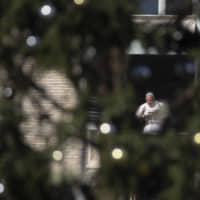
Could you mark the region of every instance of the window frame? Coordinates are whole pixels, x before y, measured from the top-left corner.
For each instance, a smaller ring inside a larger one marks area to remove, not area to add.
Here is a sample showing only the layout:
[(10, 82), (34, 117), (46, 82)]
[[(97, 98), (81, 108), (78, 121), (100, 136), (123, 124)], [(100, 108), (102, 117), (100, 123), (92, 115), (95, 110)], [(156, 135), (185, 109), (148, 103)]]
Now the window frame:
[(158, 0), (158, 15), (165, 15), (166, 13), (166, 0)]
[[(95, 147), (91, 144), (88, 143), (86, 153), (87, 151), (86, 167), (88, 169), (93, 168), (91, 169), (99, 168), (100, 166), (100, 157), (99, 153)], [(98, 137), (100, 133), (98, 132), (100, 131), (94, 130), (88, 130), (87, 133), (87, 137), (90, 141), (90, 139), (94, 139), (94, 137)]]
[[(158, 0), (158, 3), (157, 8), (158, 6), (157, 14), (136, 14), (139, 15), (175, 15), (173, 14), (167, 14), (167, 0)], [(193, 13), (195, 9), (194, 3), (195, 4), (194, 0), (192, 0), (192, 4), (193, 10), (191, 14), (187, 14), (189, 15), (193, 15)]]
[(158, 0), (158, 2), (156, 14), (142, 14), (142, 13), (138, 15), (162, 15), (166, 14), (166, 0)]

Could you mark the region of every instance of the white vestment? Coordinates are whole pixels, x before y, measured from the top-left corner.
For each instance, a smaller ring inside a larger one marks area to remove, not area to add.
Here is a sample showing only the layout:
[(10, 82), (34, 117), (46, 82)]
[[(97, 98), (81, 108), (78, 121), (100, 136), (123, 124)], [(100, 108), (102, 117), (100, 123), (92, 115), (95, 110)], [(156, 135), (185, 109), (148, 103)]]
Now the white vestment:
[[(162, 126), (163, 120), (166, 116), (166, 109), (162, 109), (165, 107), (163, 102), (155, 101), (152, 107), (145, 103), (139, 106), (139, 107), (136, 112), (136, 116), (139, 118), (143, 118), (145, 120), (145, 124), (143, 132), (145, 133), (143, 134), (156, 134), (161, 130)], [(144, 113), (142, 112), (145, 107), (145, 111)]]

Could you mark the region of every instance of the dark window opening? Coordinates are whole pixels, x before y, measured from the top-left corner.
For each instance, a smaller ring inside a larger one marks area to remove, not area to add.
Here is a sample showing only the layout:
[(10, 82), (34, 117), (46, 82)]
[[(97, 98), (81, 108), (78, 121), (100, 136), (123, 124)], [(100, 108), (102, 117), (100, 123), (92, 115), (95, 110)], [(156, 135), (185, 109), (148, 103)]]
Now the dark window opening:
[[(180, 130), (183, 126), (184, 123), (182, 118), (185, 113), (182, 113), (185, 108), (179, 107), (178, 109), (174, 108), (175, 102), (193, 83), (195, 74), (195, 67), (194, 63), (191, 59), (186, 56), (182, 55), (130, 55), (129, 75), (129, 79), (133, 84), (136, 96), (136, 104), (139, 105), (145, 102), (145, 96), (146, 92), (150, 91), (154, 92), (157, 100), (164, 100), (169, 104), (170, 108), (174, 109), (172, 112), (173, 120), (176, 121), (172, 126)], [(190, 106), (188, 103), (186, 106)]]
[(163, 7), (165, 7), (165, 9), (164, 13), (167, 15), (175, 15), (180, 14), (187, 15), (191, 15), (193, 11), (193, 5), (192, 1), (188, 0), (167, 0), (163, 2), (158, 0), (138, 0), (138, 12), (134, 14), (142, 14), (146, 15), (151, 14), (159, 14), (159, 3), (164, 3)]
[(166, 0), (166, 14), (173, 15), (178, 14), (191, 15), (192, 13), (192, 6), (193, 8), (192, 1), (190, 0), (191, 1), (185, 0)]
[(158, 14), (158, 0), (140, 0), (139, 3), (139, 14)]

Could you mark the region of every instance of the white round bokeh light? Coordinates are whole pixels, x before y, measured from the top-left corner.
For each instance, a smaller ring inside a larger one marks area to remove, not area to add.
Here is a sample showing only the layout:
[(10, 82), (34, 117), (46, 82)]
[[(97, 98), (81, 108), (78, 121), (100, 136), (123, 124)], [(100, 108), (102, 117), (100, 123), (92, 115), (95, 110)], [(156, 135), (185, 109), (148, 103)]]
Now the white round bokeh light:
[(194, 138), (194, 142), (197, 144), (200, 144), (200, 132), (199, 132), (195, 134), (193, 140)]
[(112, 158), (118, 160), (122, 158), (124, 153), (122, 149), (118, 148), (114, 148), (112, 151)]
[(111, 125), (108, 123), (102, 123), (100, 126), (100, 130), (102, 134), (107, 134), (111, 133)]
[(3, 95), (5, 98), (9, 98), (12, 97), (13, 93), (13, 89), (9, 87), (6, 87), (3, 91)]
[(63, 157), (63, 153), (60, 151), (59, 150), (55, 150), (52, 155), (53, 159), (57, 161), (61, 161)]
[(47, 4), (46, 4), (42, 6), (41, 6), (40, 10), (40, 14), (43, 16), (49, 16), (53, 14), (54, 10), (52, 6)]
[(0, 194), (4, 193), (5, 189), (5, 188), (4, 184), (0, 182)]
[(37, 45), (39, 40), (37, 39), (39, 38), (33, 35), (31, 35), (27, 37), (26, 42), (27, 46), (32, 47), (36, 46)]
[(82, 5), (85, 1), (86, 0), (74, 0), (74, 3), (78, 5)]

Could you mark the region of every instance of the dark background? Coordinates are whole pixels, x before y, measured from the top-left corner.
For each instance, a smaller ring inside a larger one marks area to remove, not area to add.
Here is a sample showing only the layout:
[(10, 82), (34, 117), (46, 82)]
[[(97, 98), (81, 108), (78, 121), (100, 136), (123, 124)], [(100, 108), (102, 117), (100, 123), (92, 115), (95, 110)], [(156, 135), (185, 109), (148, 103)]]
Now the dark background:
[[(163, 100), (169, 104), (170, 112), (171, 114), (170, 125), (178, 128), (182, 127), (182, 121), (176, 120), (180, 118), (180, 110), (173, 109), (175, 99), (180, 98), (184, 92), (194, 81), (195, 70), (194, 61), (189, 58), (185, 55), (130, 55), (129, 64), (129, 78), (133, 84), (136, 94), (136, 105), (138, 106), (145, 102), (145, 95), (148, 91), (152, 91), (154, 93), (157, 100)], [(134, 121), (138, 121), (136, 124), (140, 129), (141, 123), (134, 117)]]

